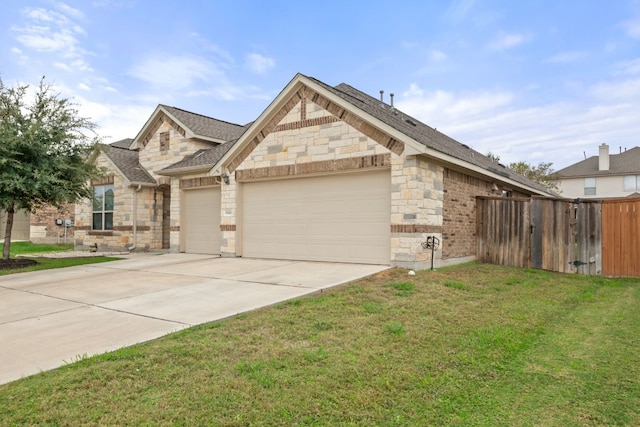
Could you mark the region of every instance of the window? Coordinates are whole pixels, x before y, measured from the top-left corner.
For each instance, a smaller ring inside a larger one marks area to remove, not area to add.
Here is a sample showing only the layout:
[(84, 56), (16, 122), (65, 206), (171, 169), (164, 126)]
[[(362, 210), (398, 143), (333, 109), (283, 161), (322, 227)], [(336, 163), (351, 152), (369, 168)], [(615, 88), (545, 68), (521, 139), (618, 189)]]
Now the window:
[(100, 185), (94, 187), (93, 208), (93, 230), (113, 230), (114, 191), (113, 183), (108, 185)]
[(161, 132), (159, 136), (160, 140), (160, 149), (161, 151), (165, 151), (169, 150), (170, 140), (170, 132)]
[(593, 178), (585, 178), (584, 183), (584, 195), (596, 195), (596, 179), (595, 177)]
[(640, 189), (640, 175), (634, 175), (630, 176), (625, 176), (624, 179), (624, 191), (627, 192), (639, 191)]

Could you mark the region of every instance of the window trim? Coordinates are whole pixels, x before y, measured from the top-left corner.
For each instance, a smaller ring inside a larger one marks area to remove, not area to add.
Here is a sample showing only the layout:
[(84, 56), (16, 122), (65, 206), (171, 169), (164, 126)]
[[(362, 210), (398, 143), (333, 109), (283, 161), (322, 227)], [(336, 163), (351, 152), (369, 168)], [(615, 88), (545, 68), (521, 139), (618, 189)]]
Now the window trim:
[[(623, 191), (626, 192), (632, 192), (639, 191), (640, 187), (640, 175), (627, 175), (623, 177)], [(626, 180), (630, 178), (635, 180), (633, 188), (629, 189), (628, 189)]]
[[(92, 200), (92, 213), (91, 230), (101, 232), (109, 232), (113, 231), (113, 220), (115, 204), (115, 189), (113, 184), (106, 184), (102, 185), (97, 185), (93, 186), (94, 192)], [(104, 196), (110, 188), (113, 194), (113, 205), (112, 209), (108, 210), (106, 208), (106, 202), (107, 198)], [(102, 189), (102, 205), (100, 210), (96, 210), (95, 206), (96, 200), (96, 192), (98, 188)], [(95, 228), (95, 221), (94, 217), (97, 213), (101, 215), (101, 220), (100, 228)], [(111, 228), (106, 228), (106, 220), (107, 214), (111, 214)]]
[[(596, 190), (597, 186), (596, 179), (595, 177), (588, 177), (584, 178), (584, 195), (596, 195)], [(592, 184), (594, 185), (587, 185), (589, 184), (593, 183)]]

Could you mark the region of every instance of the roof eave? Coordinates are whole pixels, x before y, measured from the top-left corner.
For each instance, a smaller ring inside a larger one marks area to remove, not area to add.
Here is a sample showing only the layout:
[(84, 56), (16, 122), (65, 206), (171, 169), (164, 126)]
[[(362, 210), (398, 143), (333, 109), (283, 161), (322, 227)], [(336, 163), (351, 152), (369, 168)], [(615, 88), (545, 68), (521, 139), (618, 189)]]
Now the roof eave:
[(130, 181), (129, 186), (130, 187), (136, 187), (140, 186), (145, 187), (155, 187), (159, 184), (156, 182), (152, 183), (148, 182), (132, 181)]
[(154, 171), (154, 173), (164, 176), (175, 176), (187, 174), (192, 173), (196, 173), (209, 172), (216, 164), (208, 164), (206, 165), (202, 165), (185, 167), (179, 168), (165, 169), (158, 171)]

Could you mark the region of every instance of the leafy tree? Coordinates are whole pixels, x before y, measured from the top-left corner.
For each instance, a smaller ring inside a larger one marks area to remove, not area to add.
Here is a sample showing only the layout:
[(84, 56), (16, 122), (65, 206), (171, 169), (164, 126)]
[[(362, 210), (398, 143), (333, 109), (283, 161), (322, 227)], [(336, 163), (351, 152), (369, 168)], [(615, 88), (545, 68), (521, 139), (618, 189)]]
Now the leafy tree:
[(494, 154), (490, 151), (487, 153), (487, 157), (491, 160), (496, 163), (499, 163), (500, 159), (500, 158), (498, 155)]
[[(536, 166), (532, 165), (525, 161), (511, 162), (508, 167), (517, 173), (527, 178), (544, 186), (549, 190), (554, 191), (558, 191), (559, 187), (556, 174), (552, 168), (553, 163), (549, 162), (541, 162)], [(499, 163), (500, 157), (488, 151), (487, 157), (494, 162)]]
[(518, 162), (510, 163), (509, 168), (533, 181), (540, 183), (548, 189), (554, 191), (560, 190), (559, 188), (556, 175), (552, 168), (553, 163), (549, 162), (541, 162), (536, 166), (532, 165), (525, 161), (520, 161)]
[(66, 202), (73, 203), (83, 198), (93, 196), (88, 181), (99, 173), (94, 163), (86, 161), (90, 152), (98, 141), (95, 131), (96, 125), (86, 118), (82, 118), (72, 102), (53, 92), (51, 86), (45, 83), (43, 77), (31, 103), (26, 101), (29, 85), (5, 86), (0, 78), (0, 209), (7, 212), (6, 229), (2, 259), (8, 261), (14, 212), (21, 209), (32, 211), (43, 205), (48, 204), (59, 207)]

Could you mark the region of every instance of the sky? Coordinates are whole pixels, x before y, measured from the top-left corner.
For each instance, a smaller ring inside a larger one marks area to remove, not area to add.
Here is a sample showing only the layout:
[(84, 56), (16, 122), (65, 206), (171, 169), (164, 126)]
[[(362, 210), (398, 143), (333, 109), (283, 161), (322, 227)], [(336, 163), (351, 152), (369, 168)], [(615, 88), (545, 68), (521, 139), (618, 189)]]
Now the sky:
[(0, 75), (5, 85), (23, 84), (38, 85), (42, 76), (62, 97), (74, 100), (82, 117), (88, 117), (99, 126), (98, 133), (107, 143), (136, 136), (159, 103), (239, 124), (254, 121), (298, 72), (332, 85), (346, 83), (377, 98), (384, 89), (386, 103), (393, 92), (395, 107), (480, 152), (496, 154), (504, 164), (523, 160), (533, 165), (550, 161), (556, 171), (598, 153), (598, 145), (608, 143), (612, 154), (640, 145), (640, 0), (429, 0), (415, 1), (341, 0), (293, 1), (101, 0), (3, 0), (0, 18)]

